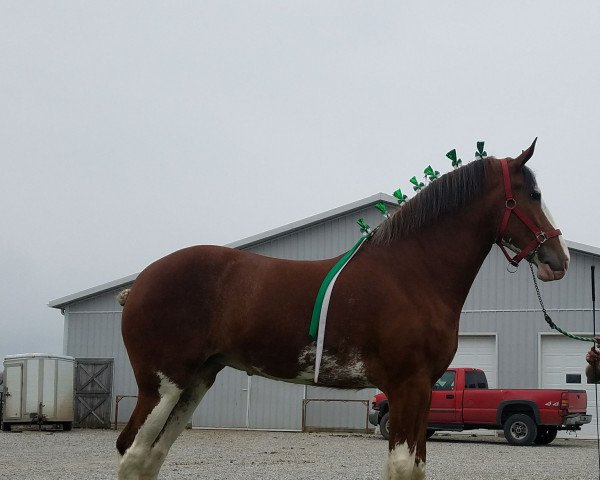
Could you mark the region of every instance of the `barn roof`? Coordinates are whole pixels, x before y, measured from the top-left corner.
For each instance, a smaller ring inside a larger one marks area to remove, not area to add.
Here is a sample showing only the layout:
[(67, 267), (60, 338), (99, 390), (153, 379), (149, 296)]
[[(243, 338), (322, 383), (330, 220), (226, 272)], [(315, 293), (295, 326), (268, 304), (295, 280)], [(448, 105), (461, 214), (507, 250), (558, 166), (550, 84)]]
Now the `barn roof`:
[(567, 240), (566, 242), (567, 246), (571, 252), (575, 251), (581, 253), (600, 257), (600, 248)]

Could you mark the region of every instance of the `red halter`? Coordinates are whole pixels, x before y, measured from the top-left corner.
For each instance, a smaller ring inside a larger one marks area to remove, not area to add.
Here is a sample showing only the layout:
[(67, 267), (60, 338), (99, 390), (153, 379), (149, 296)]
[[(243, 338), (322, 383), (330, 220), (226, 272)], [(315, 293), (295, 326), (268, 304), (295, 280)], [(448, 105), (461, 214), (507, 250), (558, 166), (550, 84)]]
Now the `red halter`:
[[(506, 201), (505, 202), (506, 207), (496, 242), (499, 246), (510, 264), (517, 266), (520, 261), (534, 251), (549, 239), (561, 235), (561, 231), (557, 229), (550, 230), (547, 232), (542, 231), (541, 228), (531, 221), (527, 213), (518, 206), (516, 200), (513, 198), (511, 186), (507, 159), (501, 159), (500, 161), (502, 168)], [(535, 236), (533, 240), (515, 256), (511, 258), (509, 253), (502, 243), (502, 239), (508, 224), (508, 222), (512, 213), (513, 213), (524, 223)]]

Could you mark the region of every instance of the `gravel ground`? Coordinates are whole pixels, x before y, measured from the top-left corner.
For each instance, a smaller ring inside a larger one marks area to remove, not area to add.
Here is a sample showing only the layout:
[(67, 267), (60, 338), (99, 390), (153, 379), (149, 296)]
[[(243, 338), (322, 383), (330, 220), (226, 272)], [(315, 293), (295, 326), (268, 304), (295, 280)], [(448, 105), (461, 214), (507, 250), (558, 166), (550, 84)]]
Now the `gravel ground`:
[[(388, 444), (378, 435), (356, 434), (265, 432), (218, 430), (186, 430), (175, 443), (161, 471), (160, 479), (249, 480), (347, 479), (352, 480), (380, 479)], [(559, 439), (550, 445), (541, 447), (511, 447), (503, 438), (487, 436), (436, 435), (428, 443), (427, 479), (432, 480), (551, 480), (574, 479), (579, 480), (598, 479), (598, 455), (595, 440)], [(117, 436), (115, 431), (74, 430), (70, 432), (0, 432), (0, 478), (41, 480), (52, 479), (115, 479), (116, 452), (114, 446)]]

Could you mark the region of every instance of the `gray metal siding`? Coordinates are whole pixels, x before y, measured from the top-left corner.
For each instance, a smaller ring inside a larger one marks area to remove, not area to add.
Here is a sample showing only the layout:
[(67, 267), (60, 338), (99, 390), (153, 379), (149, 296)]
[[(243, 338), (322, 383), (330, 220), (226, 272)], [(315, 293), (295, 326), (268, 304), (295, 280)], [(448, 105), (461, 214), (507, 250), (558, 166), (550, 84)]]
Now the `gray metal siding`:
[(199, 406), (195, 411), (192, 418), (192, 425), (200, 427), (218, 427), (245, 428), (247, 416), (248, 376), (243, 372), (227, 367), (218, 374), (214, 384), (204, 397)]
[[(507, 261), (495, 245), (483, 264), (463, 307), (463, 311), (484, 310), (506, 311), (540, 309), (532, 280), (531, 273), (526, 263), (521, 264), (515, 274), (507, 272)], [(590, 267), (593, 263), (594, 257), (577, 252), (571, 252), (571, 260), (569, 270), (565, 278), (560, 281), (547, 283), (539, 281), (540, 288), (547, 309), (566, 309), (571, 310), (581, 308), (590, 309), (591, 290), (590, 285)]]
[(305, 387), (301, 385), (286, 383), (256, 376), (252, 376), (250, 380), (250, 390), (248, 410), (248, 427), (259, 429), (275, 429), (300, 430), (302, 426), (302, 401), (304, 397)]
[[(137, 387), (133, 373), (123, 342), (120, 329), (122, 308), (115, 299), (116, 292), (110, 292), (69, 305), (65, 310), (65, 330), (67, 334), (64, 341), (64, 349), (67, 355), (77, 358), (114, 358), (113, 395), (111, 410), (111, 419), (114, 414), (114, 395), (137, 395)], [(128, 419), (135, 405), (135, 401), (127, 400), (119, 404), (119, 419)]]
[(218, 376), (213, 386), (206, 395), (194, 413), (192, 419), (192, 426), (197, 427), (208, 427), (297, 430), (301, 430), (301, 408), (304, 395), (304, 386), (275, 381), (255, 376), (250, 377), (243, 372), (226, 367)]
[[(366, 417), (368, 410), (368, 403), (377, 390), (373, 388), (357, 390), (344, 390), (319, 387), (307, 387), (306, 398), (322, 400), (309, 402), (306, 407), (306, 425), (308, 429), (340, 429), (363, 430), (367, 428)], [(331, 401), (333, 400), (350, 400), (349, 402)]]

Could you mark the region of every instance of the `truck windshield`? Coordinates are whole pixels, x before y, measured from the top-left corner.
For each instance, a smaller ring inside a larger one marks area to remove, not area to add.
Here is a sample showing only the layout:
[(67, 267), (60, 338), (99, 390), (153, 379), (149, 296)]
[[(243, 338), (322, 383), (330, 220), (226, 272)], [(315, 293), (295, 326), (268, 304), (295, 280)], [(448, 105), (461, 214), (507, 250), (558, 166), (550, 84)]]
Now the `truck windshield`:
[(455, 381), (455, 371), (447, 371), (435, 382), (433, 390), (453, 390)]

